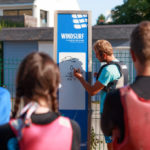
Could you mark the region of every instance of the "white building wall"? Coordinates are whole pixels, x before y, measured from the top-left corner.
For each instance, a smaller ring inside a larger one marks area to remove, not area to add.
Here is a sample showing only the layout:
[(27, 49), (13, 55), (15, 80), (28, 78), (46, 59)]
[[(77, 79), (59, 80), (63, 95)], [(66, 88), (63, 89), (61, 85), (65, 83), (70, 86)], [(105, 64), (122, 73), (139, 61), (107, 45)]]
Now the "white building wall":
[(80, 10), (79, 4), (78, 4), (77, 0), (41, 0), (43, 1), (39, 0), (37, 0), (34, 2), (34, 6), (38, 7), (35, 9), (37, 9), (36, 12), (37, 13), (36, 16), (33, 17), (37, 17), (38, 22), (38, 26), (40, 26), (40, 10), (43, 10), (48, 11), (48, 25), (49, 27), (53, 27), (54, 25), (54, 11), (57, 10)]
[(3, 9), (32, 9), (33, 11), (33, 16), (37, 18), (37, 27), (40, 27), (40, 10), (44, 10), (48, 12), (48, 16), (47, 20), (48, 24), (47, 26), (49, 27), (53, 27), (54, 25), (54, 11), (57, 10), (80, 10), (79, 4), (78, 4), (77, 0), (35, 0), (33, 4), (32, 3), (26, 4), (12, 4), (0, 5), (0, 15), (3, 15)]
[(38, 50), (39, 52), (43, 52), (47, 54), (53, 58), (53, 42), (51, 41), (39, 41), (38, 44)]
[(33, 17), (37, 18), (37, 27), (40, 27), (40, 10), (38, 6), (37, 5), (33, 5), (33, 9), (32, 7), (33, 13)]

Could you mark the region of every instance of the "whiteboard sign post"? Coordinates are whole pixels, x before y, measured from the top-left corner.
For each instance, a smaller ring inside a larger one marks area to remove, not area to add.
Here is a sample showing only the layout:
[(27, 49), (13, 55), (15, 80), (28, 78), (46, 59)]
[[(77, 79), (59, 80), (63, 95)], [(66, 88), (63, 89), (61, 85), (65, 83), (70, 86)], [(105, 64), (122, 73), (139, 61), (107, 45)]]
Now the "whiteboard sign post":
[(91, 121), (90, 122), (91, 115), (90, 117), (91, 111), (90, 98), (85, 90), (82, 86), (80, 82), (74, 77), (73, 72), (74, 68), (80, 68), (81, 71), (85, 79), (90, 82), (90, 74), (92, 66), (92, 52), (91, 45), (92, 41), (91, 30), (91, 16), (90, 12), (86, 11), (55, 11), (55, 17), (54, 40), (54, 57), (56, 61), (59, 66), (61, 77), (61, 86), (58, 93), (59, 107), (60, 112), (65, 116), (77, 121), (79, 123), (81, 130), (81, 150), (87, 150), (89, 141), (88, 143), (90, 132), (90, 127)]

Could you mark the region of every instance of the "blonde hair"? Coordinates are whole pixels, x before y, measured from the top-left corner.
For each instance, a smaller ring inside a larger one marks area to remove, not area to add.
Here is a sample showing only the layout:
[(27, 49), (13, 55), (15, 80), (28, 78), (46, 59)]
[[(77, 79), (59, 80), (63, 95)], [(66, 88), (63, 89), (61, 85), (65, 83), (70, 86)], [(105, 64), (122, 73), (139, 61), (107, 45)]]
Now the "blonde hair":
[(97, 40), (94, 45), (94, 49), (97, 51), (99, 51), (100, 55), (102, 53), (106, 53), (108, 55), (112, 55), (113, 53), (113, 49), (111, 44), (109, 44), (111, 43), (106, 40)]

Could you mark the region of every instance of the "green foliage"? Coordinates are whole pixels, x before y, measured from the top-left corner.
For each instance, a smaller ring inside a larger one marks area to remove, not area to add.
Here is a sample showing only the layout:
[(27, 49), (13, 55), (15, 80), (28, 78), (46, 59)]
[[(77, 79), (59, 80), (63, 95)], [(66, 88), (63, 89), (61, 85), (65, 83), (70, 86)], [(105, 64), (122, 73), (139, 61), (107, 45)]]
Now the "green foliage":
[(90, 150), (96, 150), (97, 145), (99, 144), (99, 140), (97, 138), (93, 128), (91, 128), (91, 133), (90, 137), (91, 135), (90, 139), (90, 143), (91, 141), (90, 145), (90, 147), (91, 145)]
[(124, 4), (120, 6), (116, 6), (112, 11), (112, 16), (113, 22), (111, 23), (116, 24), (135, 24), (140, 22), (144, 20), (150, 20), (150, 0), (128, 0), (128, 1), (124, 3)]
[(0, 22), (0, 31), (2, 28), (15, 27), (24, 27), (24, 23), (18, 23), (10, 21), (6, 21), (2, 20)]
[(96, 22), (97, 25), (101, 25), (105, 23), (105, 16), (102, 14), (101, 13), (97, 20), (97, 24)]

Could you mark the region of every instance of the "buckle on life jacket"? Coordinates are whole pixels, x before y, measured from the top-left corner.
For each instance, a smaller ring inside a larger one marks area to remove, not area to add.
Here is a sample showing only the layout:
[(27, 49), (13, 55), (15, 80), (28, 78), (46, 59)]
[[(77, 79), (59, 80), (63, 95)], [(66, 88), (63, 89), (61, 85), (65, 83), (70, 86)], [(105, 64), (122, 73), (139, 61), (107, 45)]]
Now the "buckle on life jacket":
[(25, 119), (24, 123), (26, 127), (29, 127), (31, 124), (32, 123), (31, 118), (27, 118), (29, 119)]

